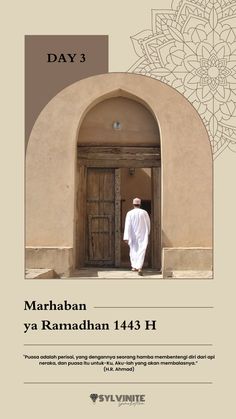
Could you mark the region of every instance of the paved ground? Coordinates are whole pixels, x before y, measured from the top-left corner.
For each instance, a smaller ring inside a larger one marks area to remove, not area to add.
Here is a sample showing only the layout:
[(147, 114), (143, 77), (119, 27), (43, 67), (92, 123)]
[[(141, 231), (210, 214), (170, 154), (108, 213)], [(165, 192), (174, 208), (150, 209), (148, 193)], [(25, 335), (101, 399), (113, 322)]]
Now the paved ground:
[(86, 268), (76, 271), (72, 277), (76, 279), (84, 279), (88, 278), (93, 279), (143, 279), (147, 278), (156, 279), (161, 279), (163, 275), (159, 272), (154, 270), (148, 269), (143, 270), (143, 276), (139, 276), (137, 272), (132, 272), (131, 270), (127, 269), (112, 269), (106, 268), (108, 269), (92, 268)]
[[(164, 278), (162, 274), (156, 270), (148, 269), (143, 269), (143, 276), (139, 276), (137, 272), (133, 272), (129, 269), (89, 268), (84, 268), (76, 271), (69, 279), (76, 279), (74, 280), (83, 279), (121, 279), (125, 280), (130, 279), (141, 279), (139, 280), (151, 279), (155, 280), (160, 279), (210, 279), (212, 278), (212, 271), (175, 271), (167, 273)], [(50, 269), (26, 269), (26, 279), (57, 279), (54, 271)], [(66, 278), (60, 278), (63, 279), (68, 279)]]
[(172, 274), (173, 279), (177, 278), (190, 279), (212, 279), (213, 277), (213, 272), (211, 271), (173, 271), (173, 276)]

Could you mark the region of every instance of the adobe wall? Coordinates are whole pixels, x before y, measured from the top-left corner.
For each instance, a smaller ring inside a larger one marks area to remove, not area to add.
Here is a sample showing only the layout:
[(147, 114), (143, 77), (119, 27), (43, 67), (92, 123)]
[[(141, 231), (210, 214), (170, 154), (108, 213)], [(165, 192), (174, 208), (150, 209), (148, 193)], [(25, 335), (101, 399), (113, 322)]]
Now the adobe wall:
[[(87, 114), (84, 119), (79, 132), (79, 136), (78, 140), (79, 144), (87, 144), (91, 143), (95, 145), (104, 144), (124, 146), (140, 145), (149, 146), (160, 146), (160, 140), (157, 122), (148, 109), (135, 100), (131, 100), (126, 97), (119, 96), (105, 100), (94, 106)], [(120, 129), (113, 129), (112, 125), (114, 121), (118, 121), (122, 124)]]
[[(159, 124), (162, 162), (162, 247), (166, 249), (187, 248), (207, 249), (212, 247), (212, 161), (211, 148), (205, 128), (198, 114), (185, 98), (173, 89), (158, 81), (144, 76), (125, 73), (112, 73), (88, 78), (75, 83), (63, 90), (51, 100), (38, 117), (31, 134), (27, 150), (26, 165), (26, 246), (30, 247), (30, 255), (27, 267), (37, 267), (37, 258), (32, 250), (41, 249), (44, 254), (58, 248), (58, 254), (55, 258), (55, 266), (40, 266), (57, 270), (57, 263), (67, 276), (73, 269), (74, 260), (75, 178), (77, 152), (76, 147), (80, 126), (87, 112), (97, 103), (110, 97), (122, 96), (134, 99), (143, 104), (151, 111)], [(62, 261), (63, 249), (71, 255)], [(43, 257), (43, 263), (47, 264), (47, 257)]]

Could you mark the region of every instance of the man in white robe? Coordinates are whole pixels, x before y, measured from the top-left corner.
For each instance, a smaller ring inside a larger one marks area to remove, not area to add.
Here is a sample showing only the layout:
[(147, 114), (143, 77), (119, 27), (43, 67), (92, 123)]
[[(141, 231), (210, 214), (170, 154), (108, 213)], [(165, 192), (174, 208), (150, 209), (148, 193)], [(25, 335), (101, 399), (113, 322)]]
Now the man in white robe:
[(130, 258), (132, 271), (138, 271), (138, 275), (142, 275), (142, 269), (143, 265), (150, 232), (150, 219), (148, 213), (144, 210), (140, 208), (141, 204), (141, 200), (138, 198), (133, 198), (133, 204), (134, 208), (127, 213), (125, 221), (125, 226), (123, 239), (129, 245), (130, 249)]

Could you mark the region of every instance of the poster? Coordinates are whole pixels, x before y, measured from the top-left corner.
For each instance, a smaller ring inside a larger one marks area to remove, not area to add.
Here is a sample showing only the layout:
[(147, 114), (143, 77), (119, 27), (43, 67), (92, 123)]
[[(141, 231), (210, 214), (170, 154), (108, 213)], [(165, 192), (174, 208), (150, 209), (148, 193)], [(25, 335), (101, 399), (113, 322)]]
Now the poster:
[[(234, 260), (235, 198), (233, 182), (235, 166), (235, 88), (234, 77), (235, 21), (236, 5), (234, 1), (190, 2), (150, 1), (138, 4), (134, 1), (115, 4), (104, 0), (98, 3), (69, 2), (59, 6), (53, 0), (48, 6), (47, 2), (14, 4), (14, 12), (5, 4), (6, 22), (11, 21), (11, 29), (7, 25), (8, 41), (4, 46), (6, 70), (3, 86), (7, 115), (3, 122), (5, 139), (2, 169), (3, 190), (7, 193), (3, 203), (3, 261), (2, 286), (7, 292), (3, 303), (4, 343), (3, 367), (6, 394), (4, 411), (8, 417), (21, 416), (27, 417), (49, 415), (61, 418), (66, 415), (95, 414), (102, 417), (118, 416), (141, 417), (145, 414), (155, 418), (157, 414), (167, 417), (221, 417), (224, 413), (234, 415), (233, 390), (234, 288)], [(209, 135), (214, 158), (214, 278), (170, 278), (165, 280), (126, 278), (25, 280), (24, 267), (24, 154), (25, 150), (23, 105), (24, 99), (24, 35), (84, 35), (108, 36), (109, 52), (108, 73), (128, 73), (148, 76), (150, 83), (160, 79), (186, 97), (197, 110)], [(41, 330), (42, 321), (81, 323), (85, 320), (108, 327), (92, 330)], [(154, 52), (161, 26), (166, 38), (161, 40), (166, 61), (161, 68)], [(47, 307), (37, 310), (28, 309), (33, 300)], [(51, 309), (53, 304), (63, 303), (64, 310)], [(147, 52), (153, 51), (153, 63), (149, 66)], [(195, 53), (199, 42), (202, 56)], [(75, 311), (67, 307), (76, 303)]]

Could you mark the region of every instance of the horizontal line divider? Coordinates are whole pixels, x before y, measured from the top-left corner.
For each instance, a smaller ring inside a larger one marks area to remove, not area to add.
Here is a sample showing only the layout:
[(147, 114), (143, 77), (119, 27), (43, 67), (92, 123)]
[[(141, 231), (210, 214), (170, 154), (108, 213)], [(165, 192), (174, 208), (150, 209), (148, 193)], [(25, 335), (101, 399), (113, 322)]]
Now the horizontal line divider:
[(203, 343), (205, 344), (199, 343), (173, 343), (151, 344), (146, 343), (144, 344), (114, 344), (116, 343), (109, 344), (111, 343), (105, 344), (47, 344), (37, 344), (39, 343), (33, 344), (27, 343), (23, 345), (26, 346), (213, 346), (213, 344), (211, 343)]
[(114, 384), (157, 384), (213, 384), (213, 382), (163, 382), (159, 381), (161, 382), (24, 382), (24, 384), (109, 384), (107, 385)]
[(212, 309), (215, 307), (211, 306), (95, 306), (92, 308), (101, 309), (131, 309), (129, 308), (136, 309)]

